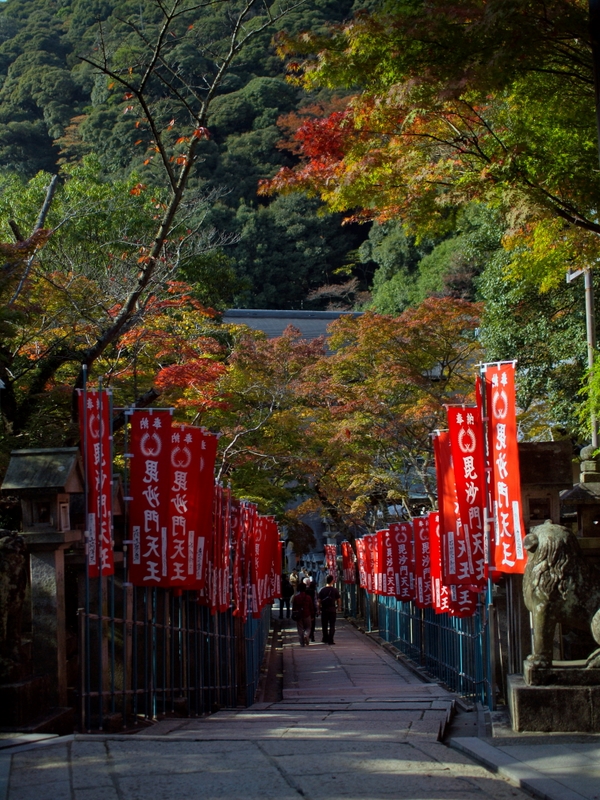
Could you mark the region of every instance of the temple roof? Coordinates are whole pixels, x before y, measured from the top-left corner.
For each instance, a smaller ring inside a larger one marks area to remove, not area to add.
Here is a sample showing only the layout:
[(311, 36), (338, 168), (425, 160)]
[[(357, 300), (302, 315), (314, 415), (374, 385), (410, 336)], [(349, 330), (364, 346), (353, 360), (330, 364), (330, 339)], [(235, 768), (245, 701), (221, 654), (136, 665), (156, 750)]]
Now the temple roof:
[(242, 324), (254, 329), (264, 331), (268, 338), (280, 337), (284, 330), (291, 325), (300, 331), (304, 339), (312, 340), (321, 336), (327, 336), (327, 326), (333, 321), (342, 316), (360, 316), (363, 312), (340, 311), (271, 310), (260, 309), (228, 309), (223, 316), (223, 322), (235, 324)]
[(71, 493), (83, 491), (83, 473), (79, 449), (75, 447), (67, 448), (43, 448), (16, 450), (12, 451), (7, 471), (1, 489), (6, 492), (40, 489), (54, 490)]

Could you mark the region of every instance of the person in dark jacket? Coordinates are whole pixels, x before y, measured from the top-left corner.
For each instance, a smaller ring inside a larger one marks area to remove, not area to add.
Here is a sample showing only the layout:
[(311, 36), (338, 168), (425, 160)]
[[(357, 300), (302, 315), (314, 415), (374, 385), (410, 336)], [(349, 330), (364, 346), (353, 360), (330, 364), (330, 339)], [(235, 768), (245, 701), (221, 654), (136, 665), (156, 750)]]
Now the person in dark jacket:
[(311, 597), (306, 592), (306, 587), (303, 581), (298, 581), (298, 590), (293, 599), (292, 606), (292, 617), (296, 622), (301, 646), (305, 646), (309, 645), (309, 639), (313, 613), (314, 613), (314, 605)]
[(287, 612), (287, 618), (290, 619), (290, 601), (294, 593), (294, 590), (286, 573), (282, 575), (281, 590), (279, 619), (283, 619), (284, 613), (284, 604)]
[(327, 579), (327, 585), (318, 593), (319, 607), (322, 619), (323, 642), (331, 645), (335, 644), (334, 640), (336, 617), (336, 613), (340, 598), (339, 590), (333, 585), (334, 579), (330, 574)]
[(306, 588), (306, 594), (310, 596), (313, 602), (313, 610), (310, 634), (310, 641), (314, 643), (315, 639), (316, 611), (317, 607), (316, 587), (314, 580), (310, 577), (306, 577), (304, 581)]

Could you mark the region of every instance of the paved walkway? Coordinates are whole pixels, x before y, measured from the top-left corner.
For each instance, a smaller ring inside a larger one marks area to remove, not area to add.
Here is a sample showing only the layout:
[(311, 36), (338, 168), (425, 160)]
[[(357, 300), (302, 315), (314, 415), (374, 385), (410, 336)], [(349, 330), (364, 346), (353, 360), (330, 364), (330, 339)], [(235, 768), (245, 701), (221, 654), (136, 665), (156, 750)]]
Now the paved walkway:
[[(290, 629), (286, 634), (283, 655), (283, 699), (275, 703), (260, 703), (247, 710), (223, 711), (203, 719), (166, 719), (134, 736), (104, 735), (78, 735), (2, 751), (13, 756), (0, 756), (0, 800), (228, 800), (354, 800), (487, 800), (518, 800), (530, 796), (498, 775), (489, 771), (463, 753), (438, 741), (456, 698), (436, 684), (426, 684), (384, 650), (346, 623), (340, 624), (335, 646), (317, 644), (301, 649)], [(479, 739), (464, 737), (455, 741), (461, 746), (490, 745)], [(575, 800), (576, 795), (545, 795), (553, 800)]]

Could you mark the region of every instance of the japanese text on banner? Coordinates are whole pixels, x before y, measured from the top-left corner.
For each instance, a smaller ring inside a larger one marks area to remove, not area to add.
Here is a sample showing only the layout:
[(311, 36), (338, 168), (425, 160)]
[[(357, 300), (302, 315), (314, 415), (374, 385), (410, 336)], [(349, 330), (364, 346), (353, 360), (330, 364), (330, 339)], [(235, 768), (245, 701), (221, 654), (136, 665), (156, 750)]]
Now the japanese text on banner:
[(467, 572), (472, 585), (484, 586), (485, 580), (484, 515), (486, 497), (485, 474), (485, 442), (480, 409), (476, 407), (447, 406), (450, 445), (461, 528), (461, 537), (457, 539), (457, 547), (462, 547), (466, 556), (460, 563), (458, 579), (455, 583), (467, 583)]
[(377, 562), (378, 568), (376, 582), (377, 588), (377, 592), (385, 596), (394, 596), (396, 592), (396, 583), (397, 561), (394, 552), (395, 548), (389, 528), (377, 532)]
[(415, 595), (415, 587), (413, 563), (413, 531), (412, 524), (408, 522), (390, 524), (389, 532), (394, 544), (393, 556), (395, 560), (395, 589), (393, 593), (398, 599), (405, 601), (413, 599)]
[(113, 527), (112, 512), (112, 438), (110, 392), (105, 390), (78, 390), (78, 405), (82, 444), (86, 464), (87, 484), (87, 545), (88, 573), (90, 577), (106, 576), (114, 574)]
[(201, 429), (184, 425), (174, 425), (171, 432), (171, 479), (169, 504), (168, 573), (170, 586), (186, 589), (200, 589), (204, 582), (204, 556), (206, 535), (202, 530), (201, 520), (208, 493), (203, 483), (207, 483), (208, 489), (212, 494), (214, 459), (206, 459), (206, 436)]
[(130, 503), (129, 512), (130, 536), (132, 541), (129, 565), (131, 583), (140, 586), (169, 586), (168, 554), (169, 506), (171, 482), (171, 414), (166, 411), (136, 410), (131, 415)]
[(477, 594), (471, 591), (469, 587), (465, 586), (448, 585), (444, 583), (442, 576), (441, 541), (439, 517), (438, 512), (432, 512), (428, 515), (429, 527), (429, 535), (431, 562), (432, 599), (433, 606), (436, 613), (446, 613), (452, 616), (463, 617), (471, 616), (475, 613), (477, 601)]
[(366, 587), (368, 592), (376, 592), (375, 580), (376, 558), (375, 554), (376, 546), (376, 539), (374, 535), (368, 534), (363, 537), (364, 556), (366, 577)]
[(424, 608), (432, 606), (431, 556), (430, 551), (429, 520), (427, 516), (413, 519), (415, 567), (415, 605), (419, 608)]
[(455, 472), (452, 462), (449, 431), (442, 431), (433, 439), (438, 487), (438, 497), (442, 559), (442, 578), (445, 585), (459, 584), (470, 585), (474, 582), (474, 574), (472, 554), (466, 538), (460, 517), (456, 491)]
[(327, 570), (331, 576), (337, 577), (337, 546), (333, 544), (325, 544), (324, 548)]
[(524, 573), (526, 559), (523, 544), (524, 530), (522, 515), (516, 417), (515, 376), (514, 362), (495, 365), (484, 365), (486, 404), (488, 418), (490, 463), (494, 526), (494, 537), (491, 560), (496, 570), (507, 573)]
[(359, 575), (359, 584), (362, 589), (367, 589), (367, 568), (365, 552), (366, 547), (365, 546), (364, 539), (360, 538), (356, 540), (356, 547), (357, 563)]

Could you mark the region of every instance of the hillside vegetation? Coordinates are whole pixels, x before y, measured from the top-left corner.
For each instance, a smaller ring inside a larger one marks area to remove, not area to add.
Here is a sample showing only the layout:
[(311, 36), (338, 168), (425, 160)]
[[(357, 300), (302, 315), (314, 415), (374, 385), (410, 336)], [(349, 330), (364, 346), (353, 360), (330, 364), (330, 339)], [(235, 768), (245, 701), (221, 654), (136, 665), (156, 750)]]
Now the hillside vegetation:
[[(319, 215), (320, 201), (303, 197), (257, 200), (257, 181), (273, 176), (280, 167), (293, 165), (297, 160), (293, 154), (277, 146), (283, 135), (276, 120), (314, 102), (330, 103), (331, 93), (326, 91), (309, 94), (285, 81), (283, 62), (276, 55), (273, 37), (281, 27), (294, 35), (306, 30), (318, 31), (350, 17), (355, 5), (351, 0), (310, 0), (289, 12), (269, 30), (256, 37), (233, 62), (211, 107), (208, 123), (209, 137), (190, 177), (190, 186), (212, 198), (203, 223), (226, 235), (229, 245), (209, 261), (210, 271), (222, 271), (211, 304), (275, 308), (324, 307), (328, 299), (309, 299), (310, 293), (327, 283), (343, 282), (352, 271), (353, 253), (369, 232), (356, 226), (340, 229), (341, 215)], [(93, 155), (105, 180), (123, 180), (134, 174), (145, 184), (156, 186), (165, 180), (158, 166), (148, 155), (151, 135), (137, 126), (133, 113), (124, 113), (123, 92), (80, 57), (95, 57), (102, 40), (114, 57), (124, 63), (135, 56), (140, 42), (125, 21), (133, 21), (142, 32), (156, 25), (159, 9), (156, 0), (9, 0), (0, 7), (0, 171), (29, 180), (41, 170), (54, 174), (60, 168)], [(192, 83), (201, 84), (211, 65), (199, 55), (201, 45), (214, 36), (218, 38), (229, 3), (200, 4), (190, 23), (195, 31), (174, 48), (178, 67)], [(373, 264), (359, 269), (360, 287), (366, 290)], [(169, 102), (164, 98), (164, 117), (168, 120)]]

